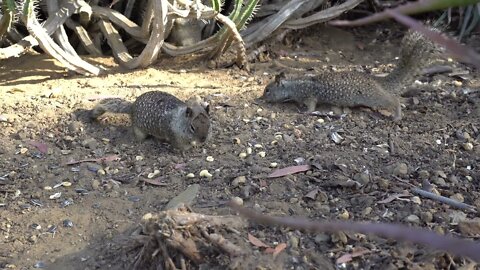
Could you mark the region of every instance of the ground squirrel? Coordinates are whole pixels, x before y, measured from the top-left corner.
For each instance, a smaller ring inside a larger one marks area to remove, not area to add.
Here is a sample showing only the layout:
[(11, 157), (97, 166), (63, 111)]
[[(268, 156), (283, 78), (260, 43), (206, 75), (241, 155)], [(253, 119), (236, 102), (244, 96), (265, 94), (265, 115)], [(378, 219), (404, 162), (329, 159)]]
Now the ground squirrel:
[(286, 78), (284, 72), (276, 76), (275, 80), (266, 86), (262, 98), (268, 102), (274, 103), (279, 102), (293, 101), (305, 105), (310, 113), (316, 109), (317, 104), (327, 104), (345, 107), (356, 107), (360, 106), (369, 107), (373, 109), (385, 109), (393, 112), (393, 119), (396, 121), (402, 118), (401, 106), (399, 100), (393, 93), (400, 91), (401, 87), (410, 82), (417, 71), (427, 63), (428, 55), (434, 47), (434, 44), (422, 35), (416, 32), (410, 30), (402, 40), (401, 58), (397, 67), (387, 76), (382, 78), (359, 72), (330, 72), (326, 71), (311, 77), (305, 77)]
[(172, 95), (161, 91), (151, 91), (138, 96), (134, 103), (118, 98), (111, 98), (100, 101), (91, 111), (91, 117), (95, 119), (107, 112), (129, 114), (132, 121), (132, 125), (135, 136), (139, 141), (143, 140), (149, 135), (153, 136), (161, 140), (167, 141), (176, 148), (182, 151), (186, 150), (192, 146), (206, 141), (210, 132), (210, 128), (209, 105), (205, 106), (197, 99), (191, 99), (186, 102), (184, 102)]

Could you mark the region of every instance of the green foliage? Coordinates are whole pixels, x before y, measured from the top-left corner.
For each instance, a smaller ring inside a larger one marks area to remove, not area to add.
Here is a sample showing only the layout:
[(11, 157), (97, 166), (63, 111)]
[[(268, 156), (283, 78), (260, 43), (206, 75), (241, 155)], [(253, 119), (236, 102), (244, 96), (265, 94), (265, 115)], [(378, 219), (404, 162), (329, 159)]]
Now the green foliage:
[(3, 15), (0, 21), (0, 38), (9, 30), (14, 20), (14, 16), (16, 7), (15, 2), (14, 0), (4, 0), (3, 2), (2, 0), (1, 10)]
[[(259, 0), (250, 0), (244, 5), (244, 0), (236, 0), (235, 3), (234, 8), (232, 12), (228, 17), (236, 24), (237, 29), (241, 29), (245, 27), (245, 26), (253, 16)], [(232, 33), (229, 32), (227, 27), (224, 25), (216, 35), (216, 38), (219, 42), (217, 48), (213, 50), (213, 55), (217, 56), (225, 51), (230, 45), (233, 39), (232, 37)]]

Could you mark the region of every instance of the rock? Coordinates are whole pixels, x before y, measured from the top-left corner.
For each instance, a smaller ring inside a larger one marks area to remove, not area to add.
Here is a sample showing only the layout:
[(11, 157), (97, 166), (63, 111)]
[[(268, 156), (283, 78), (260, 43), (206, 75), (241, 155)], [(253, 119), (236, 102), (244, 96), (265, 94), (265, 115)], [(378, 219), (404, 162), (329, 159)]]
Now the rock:
[(463, 149), (467, 151), (470, 151), (474, 149), (472, 148), (474, 148), (472, 143), (469, 142), (467, 143), (462, 144)]
[(392, 174), (396, 176), (404, 176), (408, 174), (408, 167), (406, 163), (399, 162), (399, 163), (392, 164), (386, 167), (385, 166), (385, 171), (390, 174)]
[(244, 176), (240, 176), (236, 177), (232, 182), (232, 185), (235, 187), (237, 187), (241, 185), (244, 185), (246, 182), (246, 177)]
[(372, 207), (367, 207), (363, 209), (362, 212), (362, 216), (365, 217), (369, 215), (372, 211), (373, 210)]
[(459, 231), (460, 231), (462, 235), (470, 237), (480, 235), (480, 219), (478, 218), (476, 219), (469, 219), (461, 221), (458, 224)]
[(242, 205), (244, 204), (243, 199), (239, 197), (234, 197), (230, 200), (233, 200), (231, 201), (241, 206)]
[(445, 187), (448, 186), (444, 178), (438, 177), (439, 176), (436, 176), (432, 177), (432, 182), (437, 185), (441, 187)]
[(83, 147), (86, 147), (90, 149), (96, 149), (98, 144), (96, 140), (93, 138), (90, 138), (86, 139), (81, 143)]
[(95, 180), (92, 181), (92, 189), (94, 190), (98, 190), (100, 187), (100, 183), (101, 185), (100, 181), (95, 179)]
[(199, 192), (200, 188), (200, 185), (196, 184), (189, 186), (186, 190), (182, 192), (178, 195), (170, 200), (168, 204), (164, 207), (164, 211), (165, 210), (173, 209), (177, 207), (182, 203), (185, 205), (191, 205), (197, 196)]
[(0, 114), (0, 122), (8, 122), (9, 120), (9, 119), (8, 115), (2, 114)]
[(426, 212), (422, 212), (420, 215), (421, 220), (426, 223), (428, 223), (432, 222), (433, 218), (433, 214), (431, 212), (427, 211)]
[(464, 201), (464, 196), (462, 194), (458, 193), (455, 194), (451, 196), (450, 195), (450, 199), (452, 199), (463, 203)]
[(317, 234), (314, 239), (315, 243), (319, 245), (325, 245), (325, 242), (327, 242), (331, 240), (331, 239), (330, 235), (323, 233), (319, 233), (321, 234)]
[(348, 240), (347, 236), (344, 232), (338, 231), (340, 232), (333, 233), (331, 239), (332, 242), (335, 243), (340, 243), (344, 245), (347, 244)]
[(408, 168), (407, 164), (403, 163), (398, 163), (393, 170), (393, 175), (400, 176), (404, 176), (408, 174)]
[(429, 178), (430, 177), (430, 173), (428, 171), (424, 170), (420, 170), (419, 172), (418, 170), (418, 177), (420, 180), (424, 180)]
[(361, 172), (363, 173), (358, 173), (354, 176), (354, 180), (358, 182), (363, 186), (368, 184), (370, 181), (370, 177), (367, 173)]
[(406, 221), (411, 223), (418, 224), (420, 223), (420, 218), (417, 216), (412, 214), (412, 215), (407, 216), (405, 219)]
[(68, 131), (75, 134), (79, 133), (83, 131), (83, 124), (81, 122), (77, 121), (72, 121), (68, 126)]
[(295, 236), (291, 236), (289, 240), (290, 247), (293, 249), (298, 249), (300, 240), (299, 239), (299, 238)]

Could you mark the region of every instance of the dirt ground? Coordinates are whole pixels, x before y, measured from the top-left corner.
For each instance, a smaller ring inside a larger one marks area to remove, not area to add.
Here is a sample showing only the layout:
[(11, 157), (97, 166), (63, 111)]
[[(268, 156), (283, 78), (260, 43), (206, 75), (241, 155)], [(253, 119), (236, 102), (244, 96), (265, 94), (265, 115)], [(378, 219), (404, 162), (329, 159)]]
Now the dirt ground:
[[(316, 26), (307, 30), (289, 33), (283, 41), (271, 40), (262, 60), (251, 64), (251, 73), (236, 68), (210, 69), (200, 57), (162, 58), (156, 65), (143, 70), (127, 71), (119, 69), (110, 57), (88, 60), (112, 69), (109, 74), (97, 77), (86, 77), (69, 73), (56, 62), (43, 55), (30, 55), (0, 62), (0, 269), (129, 269), (128, 260), (116, 258), (112, 243), (117, 236), (128, 234), (145, 214), (159, 212), (175, 196), (193, 184), (200, 184), (200, 191), (192, 206), (194, 212), (215, 215), (234, 214), (223, 202), (239, 196), (246, 206), (270, 215), (299, 216), (320, 220), (344, 219), (362, 221), (403, 223), (470, 238), (480, 237), (462, 234), (457, 225), (460, 219), (475, 219), (478, 215), (408, 193), (408, 183), (420, 187), (426, 178), (441, 195), (480, 207), (480, 90), (479, 75), (463, 65), (443, 60), (436, 64), (452, 66), (455, 74), (446, 73), (417, 77), (423, 84), (413, 86), (404, 97), (404, 118), (398, 123), (392, 122), (389, 117), (366, 109), (353, 109), (341, 117), (305, 115), (293, 104), (271, 105), (259, 100), (265, 86), (278, 72), (309, 73), (325, 69), (355, 69), (377, 74), (390, 72), (395, 64), (402, 31), (390, 25), (375, 29), (337, 30)], [(355, 233), (311, 234), (285, 228), (271, 228), (250, 223), (249, 228), (239, 232), (239, 246), (254, 250), (246, 260), (260, 269), (479, 269), (466, 259), (423, 247)], [(213, 125), (212, 135), (207, 144), (188, 151), (184, 157), (172, 151), (169, 145), (151, 139), (141, 143), (136, 142), (128, 127), (128, 117), (108, 115), (99, 122), (89, 122), (84, 116), (85, 111), (92, 108), (100, 97), (115, 96), (131, 99), (150, 90), (167, 91), (185, 100), (195, 93), (210, 102)], [(248, 232), (270, 246), (286, 242), (287, 248), (269, 265), (262, 263), (261, 257), (273, 256), (247, 242)], [(265, 177), (274, 170), (272, 162), (279, 168), (303, 163), (317, 164), (311, 171), (273, 179)], [(87, 162), (71, 165), (63, 164), (73, 160), (94, 159), (118, 154), (119, 159), (103, 163)], [(361, 248), (370, 251), (348, 262), (336, 264), (338, 258)], [(141, 181), (155, 170), (159, 171), (160, 187)], [(406, 194), (389, 202), (381, 202), (393, 194)], [(206, 169), (212, 174), (211, 178), (200, 177), (199, 172)], [(250, 147), (253, 152), (244, 158), (238, 157)], [(332, 133), (344, 138), (337, 143), (332, 140)], [(210, 155), (215, 161), (206, 161)]]

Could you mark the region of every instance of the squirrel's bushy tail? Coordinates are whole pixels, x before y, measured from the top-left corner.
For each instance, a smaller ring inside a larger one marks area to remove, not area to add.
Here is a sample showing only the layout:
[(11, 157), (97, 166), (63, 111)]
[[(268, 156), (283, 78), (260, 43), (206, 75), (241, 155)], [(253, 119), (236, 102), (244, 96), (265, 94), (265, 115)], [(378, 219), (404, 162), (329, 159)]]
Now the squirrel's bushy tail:
[(430, 62), (430, 56), (436, 47), (434, 43), (426, 37), (420, 33), (412, 30), (409, 30), (402, 40), (400, 58), (398, 65), (390, 74), (381, 80), (387, 89), (393, 92), (400, 92), (403, 86), (411, 84), (415, 75)]
[(107, 98), (109, 99), (104, 99), (99, 102), (92, 110), (91, 112), (91, 116), (94, 120), (95, 119), (107, 112), (116, 113), (118, 113), (131, 114), (133, 106), (133, 103), (120, 98)]

